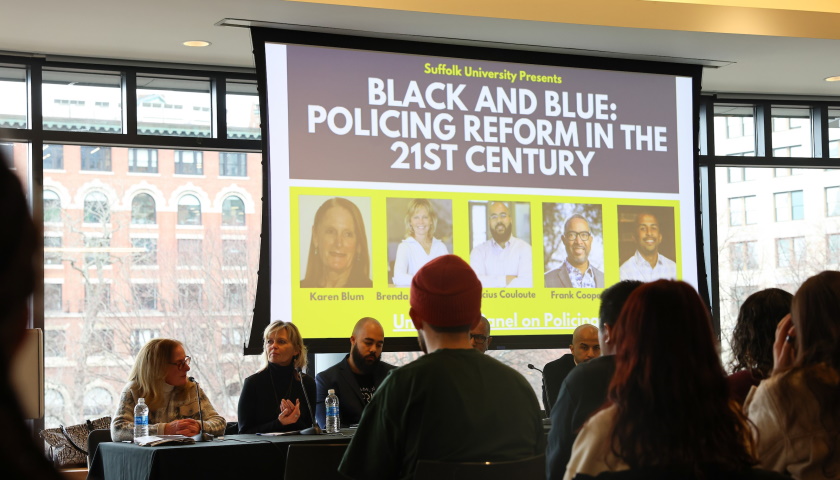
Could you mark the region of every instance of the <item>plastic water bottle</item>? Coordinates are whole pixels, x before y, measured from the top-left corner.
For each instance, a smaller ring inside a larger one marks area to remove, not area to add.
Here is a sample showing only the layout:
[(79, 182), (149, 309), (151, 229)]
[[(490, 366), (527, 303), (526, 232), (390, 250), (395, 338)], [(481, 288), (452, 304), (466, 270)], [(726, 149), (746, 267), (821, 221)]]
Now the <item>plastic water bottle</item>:
[(340, 429), (339, 410), (339, 401), (333, 389), (328, 389), (328, 395), (325, 401), (326, 411), (326, 433), (338, 433)]
[(137, 438), (147, 436), (149, 435), (149, 409), (145, 402), (145, 398), (139, 398), (138, 402), (134, 410), (134, 434), (135, 444)]

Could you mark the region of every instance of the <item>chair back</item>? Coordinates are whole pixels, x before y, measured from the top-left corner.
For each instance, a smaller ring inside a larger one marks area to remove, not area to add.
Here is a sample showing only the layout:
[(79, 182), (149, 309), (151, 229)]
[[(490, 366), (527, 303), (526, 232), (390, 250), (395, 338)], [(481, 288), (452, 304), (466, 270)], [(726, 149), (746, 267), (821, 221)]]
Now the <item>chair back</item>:
[(110, 442), (112, 441), (110, 429), (98, 429), (90, 431), (87, 441), (87, 452), (88, 450), (87, 461), (88, 467), (90, 467), (99, 444), (103, 442)]
[(338, 473), (338, 468), (348, 444), (290, 443), (287, 452), (284, 477), (285, 480), (306, 480), (310, 479), (329, 480), (345, 480), (343, 476)]
[(449, 480), (471, 478), (486, 480), (508, 480), (512, 479), (521, 480), (544, 480), (546, 476), (546, 465), (545, 454), (520, 460), (499, 462), (442, 462), (426, 460), (418, 460), (414, 480)]

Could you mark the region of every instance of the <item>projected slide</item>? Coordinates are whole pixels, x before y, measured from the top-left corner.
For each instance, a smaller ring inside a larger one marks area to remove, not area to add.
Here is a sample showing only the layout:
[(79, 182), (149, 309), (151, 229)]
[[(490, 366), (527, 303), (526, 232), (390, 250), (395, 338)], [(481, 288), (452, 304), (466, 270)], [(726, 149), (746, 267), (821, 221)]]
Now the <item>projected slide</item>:
[(388, 336), (414, 336), (408, 312), (409, 286), (414, 273), (432, 258), (451, 253), (468, 260), (484, 286), (482, 310), (491, 321), (494, 335), (568, 334), (581, 323), (597, 323), (600, 291), (622, 279), (678, 278), (697, 285), (692, 126), (692, 78), (669, 75), (633, 73), (268, 43), (266, 49), (269, 127), (271, 298), (271, 319), (292, 319), (311, 338), (346, 337), (348, 321), (371, 315), (382, 322)]

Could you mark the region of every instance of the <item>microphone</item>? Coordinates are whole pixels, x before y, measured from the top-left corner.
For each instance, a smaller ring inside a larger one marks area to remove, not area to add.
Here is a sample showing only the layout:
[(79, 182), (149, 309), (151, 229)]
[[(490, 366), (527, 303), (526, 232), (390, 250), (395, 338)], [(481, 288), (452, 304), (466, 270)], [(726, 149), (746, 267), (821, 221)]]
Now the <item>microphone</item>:
[(533, 365), (529, 363), (527, 366), (530, 369), (535, 370), (541, 373), (541, 379), (544, 397), (543, 401), (544, 401), (545, 414), (547, 418), (550, 416), (550, 411), (551, 407), (545, 400), (545, 396), (547, 391), (545, 381), (545, 376), (543, 371)]
[(202, 412), (200, 396), (199, 385), (195, 378), (191, 376), (187, 379), (195, 384), (199, 413), (200, 432), (197, 434), (191, 437), (195, 442), (208, 442), (212, 441), (213, 436), (204, 432), (203, 416)]
[(300, 433), (302, 435), (319, 435), (323, 433), (322, 430), (315, 420), (315, 416), (305, 387), (303, 381), (303, 376), (302, 369), (298, 368), (296, 370), (298, 374), (300, 381), (301, 387), (303, 391), (307, 406), (309, 410), (312, 423), (311, 427), (301, 430)]

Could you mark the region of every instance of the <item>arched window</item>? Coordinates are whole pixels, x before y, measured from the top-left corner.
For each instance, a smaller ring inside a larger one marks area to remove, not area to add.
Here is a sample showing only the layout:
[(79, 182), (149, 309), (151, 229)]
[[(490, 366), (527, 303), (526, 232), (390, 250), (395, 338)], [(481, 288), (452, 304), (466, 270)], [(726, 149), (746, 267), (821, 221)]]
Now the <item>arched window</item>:
[(44, 222), (61, 222), (61, 202), (57, 193), (51, 190), (43, 190), (43, 210)]
[(102, 192), (91, 192), (84, 198), (84, 217), (83, 221), (86, 223), (104, 223), (110, 221), (110, 208), (107, 197)]
[(83, 402), (83, 411), (85, 416), (90, 417), (98, 417), (107, 415), (111, 412), (113, 405), (113, 399), (111, 393), (103, 387), (94, 387), (86, 392)]
[(201, 204), (197, 197), (193, 195), (184, 195), (179, 199), (178, 206), (178, 225), (201, 225)]
[(44, 393), (45, 395), (45, 428), (57, 428), (60, 424), (67, 423), (63, 420), (64, 410), (64, 397), (59, 391), (52, 388), (47, 388)]
[(156, 223), (156, 205), (154, 199), (148, 193), (141, 193), (132, 198), (131, 219), (131, 223), (143, 225)]
[(238, 196), (233, 195), (226, 197), (223, 202), (222, 209), (222, 226), (245, 226), (246, 220), (245, 221), (244, 202)]

